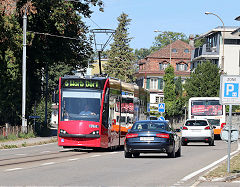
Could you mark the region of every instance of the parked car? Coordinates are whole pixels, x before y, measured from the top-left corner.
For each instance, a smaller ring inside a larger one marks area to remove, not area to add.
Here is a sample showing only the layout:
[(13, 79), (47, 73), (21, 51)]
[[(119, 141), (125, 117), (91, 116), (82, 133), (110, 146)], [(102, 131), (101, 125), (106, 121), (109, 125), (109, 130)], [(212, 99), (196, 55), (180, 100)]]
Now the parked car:
[(167, 153), (169, 157), (173, 157), (172, 158), (181, 156), (181, 140), (179, 136), (171, 129), (168, 123), (168, 121), (150, 120), (142, 120), (144, 121), (139, 121), (135, 122), (130, 130), (126, 136), (124, 146), (124, 152), (125, 158), (131, 158), (132, 156), (137, 157), (142, 153)]
[(211, 125), (207, 119), (187, 119), (182, 129), (182, 145), (185, 146), (190, 142), (203, 142), (207, 143), (211, 146), (215, 145), (214, 144), (214, 126)]

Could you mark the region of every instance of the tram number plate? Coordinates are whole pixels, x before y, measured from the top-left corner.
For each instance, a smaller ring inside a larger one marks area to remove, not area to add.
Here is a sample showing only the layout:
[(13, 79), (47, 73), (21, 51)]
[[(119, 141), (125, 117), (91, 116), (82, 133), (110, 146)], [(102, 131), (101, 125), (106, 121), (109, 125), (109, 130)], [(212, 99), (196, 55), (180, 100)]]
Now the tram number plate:
[(140, 137), (140, 140), (143, 141), (150, 141), (154, 140), (154, 137)]

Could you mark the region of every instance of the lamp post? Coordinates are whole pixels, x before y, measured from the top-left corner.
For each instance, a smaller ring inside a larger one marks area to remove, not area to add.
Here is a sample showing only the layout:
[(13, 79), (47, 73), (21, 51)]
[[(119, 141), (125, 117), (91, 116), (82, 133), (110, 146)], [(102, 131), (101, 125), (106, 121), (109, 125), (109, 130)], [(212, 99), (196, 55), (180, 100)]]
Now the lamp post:
[(172, 51), (171, 46), (171, 40), (169, 36), (161, 31), (157, 30), (154, 30), (154, 32), (158, 32), (162, 33), (166, 35), (170, 42), (170, 65), (171, 63), (171, 55)]
[(224, 72), (224, 43), (225, 33), (225, 29), (224, 22), (222, 20), (217, 14), (209, 12), (205, 12), (206, 15), (214, 15), (215, 16), (222, 22), (223, 26), (223, 31), (222, 38), (223, 48), (222, 53), (223, 51), (222, 57), (221, 70), (223, 74)]

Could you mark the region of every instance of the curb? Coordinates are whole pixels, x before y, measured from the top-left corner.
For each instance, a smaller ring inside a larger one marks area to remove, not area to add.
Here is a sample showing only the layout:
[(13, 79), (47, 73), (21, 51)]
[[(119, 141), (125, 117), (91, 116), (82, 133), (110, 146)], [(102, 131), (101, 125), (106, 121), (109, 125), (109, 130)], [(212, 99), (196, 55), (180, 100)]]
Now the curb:
[[(218, 165), (221, 165), (224, 161), (221, 162), (221, 163), (214, 167), (204, 174), (204, 176), (200, 176), (198, 180), (198, 181), (203, 182), (209, 181), (210, 182), (228, 182), (237, 178), (240, 177), (240, 173), (233, 174), (230, 176), (214, 178), (209, 178), (209, 179), (205, 177), (207, 175), (212, 171), (217, 168), (220, 166)], [(240, 153), (240, 148), (239, 146), (237, 150), (236, 150), (237, 152), (233, 155), (232, 155), (230, 159), (231, 159)]]

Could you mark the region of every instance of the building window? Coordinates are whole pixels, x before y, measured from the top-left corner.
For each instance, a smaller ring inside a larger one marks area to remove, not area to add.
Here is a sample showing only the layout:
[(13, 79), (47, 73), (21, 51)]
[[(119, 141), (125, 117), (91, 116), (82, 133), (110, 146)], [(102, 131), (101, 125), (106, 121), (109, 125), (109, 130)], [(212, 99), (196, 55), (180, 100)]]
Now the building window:
[(181, 63), (177, 64), (176, 63), (176, 67), (177, 71), (187, 71), (188, 65), (184, 63), (179, 64)]
[(172, 52), (176, 53), (177, 51), (178, 50), (174, 48), (173, 47)]
[(155, 103), (159, 104), (157, 103), (163, 103), (164, 97), (158, 96), (157, 95), (155, 99)]
[(157, 78), (150, 78), (150, 89), (157, 89), (158, 87), (157, 81), (158, 82)]
[(185, 49), (184, 51), (185, 53), (189, 53), (189, 49)]
[(169, 65), (169, 63), (165, 62), (161, 62), (163, 63), (159, 63), (160, 70), (165, 70)]
[(163, 90), (163, 79), (162, 78), (158, 78), (158, 88), (159, 90)]

